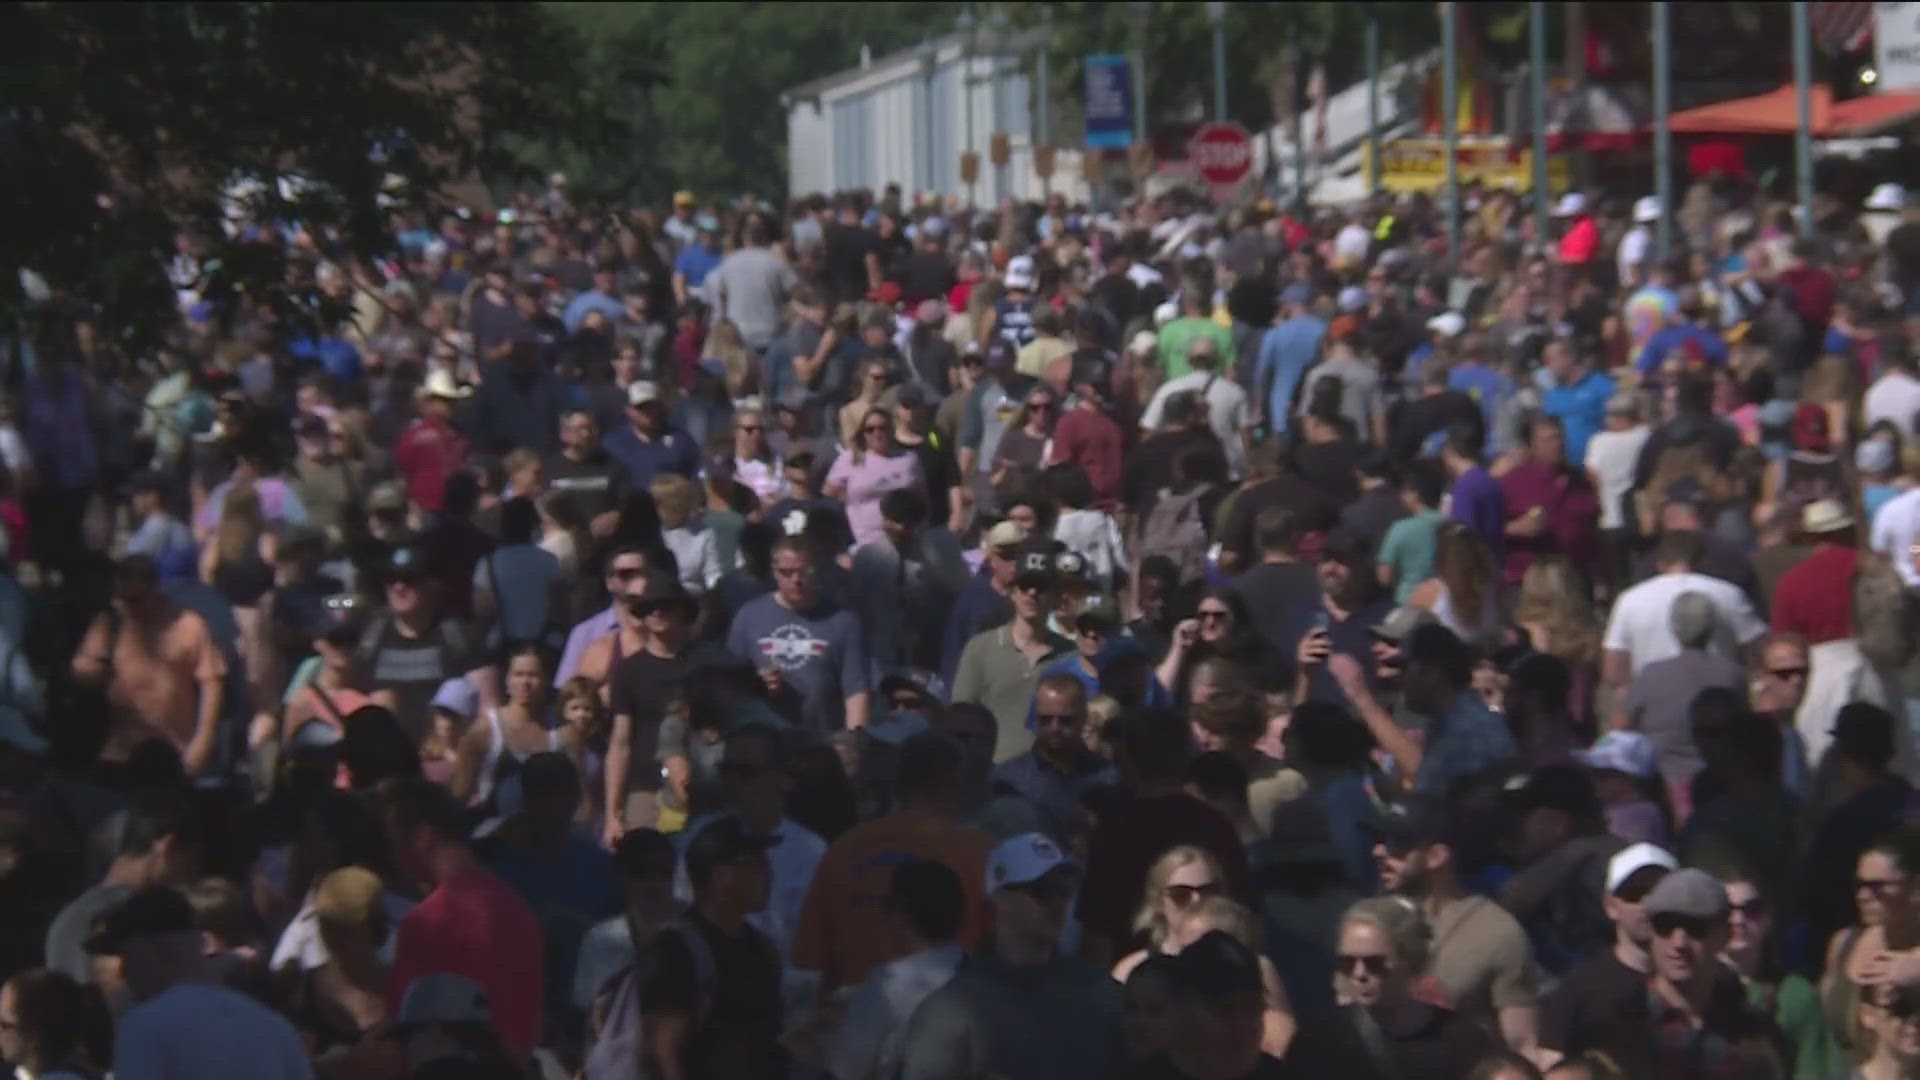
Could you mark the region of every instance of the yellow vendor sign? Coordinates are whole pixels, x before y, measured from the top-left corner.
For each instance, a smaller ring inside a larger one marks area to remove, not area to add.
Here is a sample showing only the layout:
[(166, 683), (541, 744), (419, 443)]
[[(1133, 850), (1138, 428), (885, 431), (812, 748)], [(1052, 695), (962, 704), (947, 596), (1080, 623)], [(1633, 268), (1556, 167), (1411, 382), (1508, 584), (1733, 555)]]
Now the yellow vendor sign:
[[(1531, 148), (1523, 148), (1513, 155), (1510, 139), (1482, 138), (1461, 138), (1456, 145), (1457, 177), (1462, 185), (1476, 180), (1485, 185), (1530, 191), (1533, 179)], [(1380, 175), (1383, 188), (1396, 193), (1439, 190), (1445, 183), (1446, 144), (1445, 139), (1418, 137), (1392, 140), (1382, 146)], [(1555, 191), (1566, 190), (1570, 183), (1569, 165), (1564, 155), (1548, 154), (1548, 186)]]

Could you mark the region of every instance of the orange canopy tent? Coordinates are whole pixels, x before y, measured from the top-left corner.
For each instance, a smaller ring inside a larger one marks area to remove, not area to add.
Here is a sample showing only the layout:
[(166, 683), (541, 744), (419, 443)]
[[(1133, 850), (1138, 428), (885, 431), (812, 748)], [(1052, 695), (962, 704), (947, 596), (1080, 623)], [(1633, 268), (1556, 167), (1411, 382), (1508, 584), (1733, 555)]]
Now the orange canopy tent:
[[(1795, 134), (1798, 124), (1798, 104), (1794, 85), (1788, 84), (1764, 94), (1714, 103), (1675, 113), (1669, 119), (1669, 130), (1676, 134), (1781, 136)], [(1920, 93), (1888, 93), (1834, 102), (1829, 87), (1815, 84), (1810, 93), (1810, 128), (1814, 138), (1836, 138), (1872, 135), (1920, 116)]]

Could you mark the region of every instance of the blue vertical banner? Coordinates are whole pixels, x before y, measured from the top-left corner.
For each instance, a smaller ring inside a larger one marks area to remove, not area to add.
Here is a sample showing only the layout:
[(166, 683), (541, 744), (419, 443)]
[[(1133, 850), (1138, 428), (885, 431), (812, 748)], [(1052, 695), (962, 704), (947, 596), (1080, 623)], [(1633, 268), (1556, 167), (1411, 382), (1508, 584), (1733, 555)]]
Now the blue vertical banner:
[(1085, 111), (1086, 147), (1100, 149), (1125, 149), (1133, 143), (1133, 111), (1135, 106), (1129, 58), (1123, 54), (1093, 54), (1085, 58)]

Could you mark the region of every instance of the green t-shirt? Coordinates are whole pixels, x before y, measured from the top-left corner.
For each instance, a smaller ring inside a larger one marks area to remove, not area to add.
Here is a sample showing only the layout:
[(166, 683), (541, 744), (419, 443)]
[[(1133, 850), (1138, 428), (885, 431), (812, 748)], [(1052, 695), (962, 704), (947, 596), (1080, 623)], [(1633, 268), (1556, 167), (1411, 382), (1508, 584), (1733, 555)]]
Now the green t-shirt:
[(1415, 588), (1433, 575), (1437, 542), (1437, 533), (1444, 519), (1438, 510), (1426, 510), (1394, 522), (1389, 528), (1380, 546), (1376, 561), (1392, 568), (1394, 575), (1394, 595), (1397, 603), (1405, 603)]
[(1212, 338), (1221, 361), (1218, 370), (1224, 373), (1230, 369), (1236, 359), (1231, 332), (1209, 318), (1186, 316), (1169, 321), (1159, 332), (1159, 357), (1167, 382), (1186, 374), (1192, 370), (1188, 355), (1193, 341), (1203, 336)]
[(1842, 1074), (1843, 1059), (1823, 1010), (1817, 990), (1808, 980), (1798, 974), (1787, 974), (1775, 988), (1756, 981), (1747, 985), (1749, 1004), (1765, 1013), (1771, 1004), (1771, 1014), (1788, 1040), (1793, 1056), (1790, 1075), (1793, 1080), (1829, 1080)]

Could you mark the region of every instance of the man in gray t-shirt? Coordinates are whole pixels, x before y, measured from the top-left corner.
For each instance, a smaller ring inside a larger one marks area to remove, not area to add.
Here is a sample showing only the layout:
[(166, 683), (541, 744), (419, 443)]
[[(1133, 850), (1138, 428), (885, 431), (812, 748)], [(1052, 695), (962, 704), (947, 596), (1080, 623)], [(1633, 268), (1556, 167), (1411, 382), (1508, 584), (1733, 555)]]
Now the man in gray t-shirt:
[(788, 296), (798, 280), (794, 270), (770, 248), (767, 225), (755, 219), (747, 226), (744, 246), (728, 255), (708, 277), (706, 284), (716, 327), (721, 320), (730, 320), (736, 325), (745, 343), (757, 352), (764, 352), (780, 329)]
[(1711, 650), (1719, 615), (1710, 598), (1699, 592), (1684, 592), (1674, 599), (1669, 617), (1672, 630), (1683, 651), (1676, 656), (1648, 664), (1634, 678), (1620, 709), (1629, 725), (1645, 734), (1655, 748), (1659, 773), (1672, 790), (1682, 790), (1705, 765), (1694, 740), (1690, 712), (1693, 699), (1704, 689), (1719, 686), (1742, 692), (1746, 676), (1741, 665)]
[(727, 637), (729, 650), (753, 663), (783, 713), (796, 714), (801, 727), (824, 734), (865, 725), (868, 719), (870, 674), (858, 621), (852, 611), (841, 609), (819, 597), (814, 585), (814, 567), (806, 540), (790, 536), (775, 543), (772, 559), (775, 592), (747, 603), (734, 618)]

